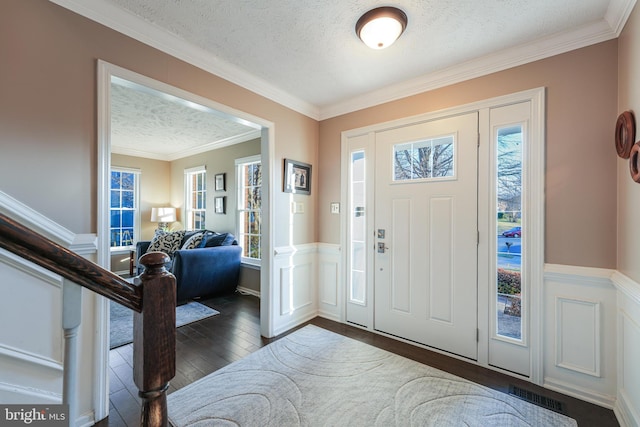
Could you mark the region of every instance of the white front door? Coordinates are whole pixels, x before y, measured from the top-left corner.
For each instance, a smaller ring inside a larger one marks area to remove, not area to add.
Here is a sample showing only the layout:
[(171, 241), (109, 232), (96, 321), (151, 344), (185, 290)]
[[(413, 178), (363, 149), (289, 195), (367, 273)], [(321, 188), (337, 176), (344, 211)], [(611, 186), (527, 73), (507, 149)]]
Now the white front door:
[(382, 131), (375, 134), (375, 180), (374, 281), (375, 294), (374, 329), (471, 359), (477, 360), (477, 205), (478, 113), (472, 112), (460, 115)]

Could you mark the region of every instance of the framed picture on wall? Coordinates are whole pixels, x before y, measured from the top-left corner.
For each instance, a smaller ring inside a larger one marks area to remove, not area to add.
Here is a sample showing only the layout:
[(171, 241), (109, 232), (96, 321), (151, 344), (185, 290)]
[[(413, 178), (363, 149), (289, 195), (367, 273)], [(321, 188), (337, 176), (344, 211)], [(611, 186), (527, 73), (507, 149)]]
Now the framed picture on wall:
[(214, 201), (215, 203), (215, 213), (218, 214), (225, 214), (225, 201), (226, 197), (222, 196), (223, 197), (215, 197)]
[(296, 161), (288, 159), (284, 159), (284, 172), (283, 176), (284, 186), (284, 192), (309, 195), (311, 186), (311, 171), (312, 173), (311, 165), (306, 163)]
[(215, 174), (215, 191), (225, 191), (226, 189), (225, 177), (226, 173)]

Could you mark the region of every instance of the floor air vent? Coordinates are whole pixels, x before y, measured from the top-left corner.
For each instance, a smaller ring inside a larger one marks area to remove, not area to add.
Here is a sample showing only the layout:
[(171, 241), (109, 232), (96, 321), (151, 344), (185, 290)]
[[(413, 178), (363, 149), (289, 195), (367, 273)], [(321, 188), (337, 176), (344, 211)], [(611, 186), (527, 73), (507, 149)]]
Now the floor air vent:
[(554, 399), (540, 395), (540, 394), (518, 387), (514, 385), (509, 385), (509, 394), (513, 395), (521, 399), (534, 404), (553, 411), (566, 415), (564, 403)]

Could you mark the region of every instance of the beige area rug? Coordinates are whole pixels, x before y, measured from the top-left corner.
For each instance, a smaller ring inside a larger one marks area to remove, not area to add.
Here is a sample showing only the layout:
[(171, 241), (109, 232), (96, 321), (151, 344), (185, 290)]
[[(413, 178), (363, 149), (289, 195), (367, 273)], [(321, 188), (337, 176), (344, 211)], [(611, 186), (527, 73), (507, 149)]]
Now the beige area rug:
[(170, 422), (175, 426), (415, 426), (577, 426), (575, 420), (516, 398), (419, 363), (317, 327), (309, 325), (196, 382), (169, 395), (168, 400)]

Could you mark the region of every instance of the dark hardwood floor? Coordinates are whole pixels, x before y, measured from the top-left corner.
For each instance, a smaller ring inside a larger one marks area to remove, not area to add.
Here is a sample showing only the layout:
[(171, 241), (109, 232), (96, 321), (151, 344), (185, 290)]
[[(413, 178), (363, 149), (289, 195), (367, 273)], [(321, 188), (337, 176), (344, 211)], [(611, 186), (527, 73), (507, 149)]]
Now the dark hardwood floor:
[[(232, 296), (209, 299), (201, 302), (219, 311), (219, 315), (181, 327), (177, 329), (177, 370), (175, 378), (171, 382), (170, 393), (222, 367), (239, 359), (285, 335), (270, 339), (261, 338), (259, 327), (259, 298), (237, 294)], [(539, 387), (525, 381), (379, 335), (321, 318), (314, 318), (310, 323), (397, 354), (451, 373), (499, 391), (508, 393), (510, 384), (559, 401), (564, 404), (567, 415), (577, 420), (579, 426), (594, 426), (603, 427), (619, 425), (612, 411), (574, 398)], [(101, 427), (122, 426), (139, 426), (139, 399), (132, 378), (132, 346), (130, 344), (110, 351), (110, 416), (96, 425)]]

